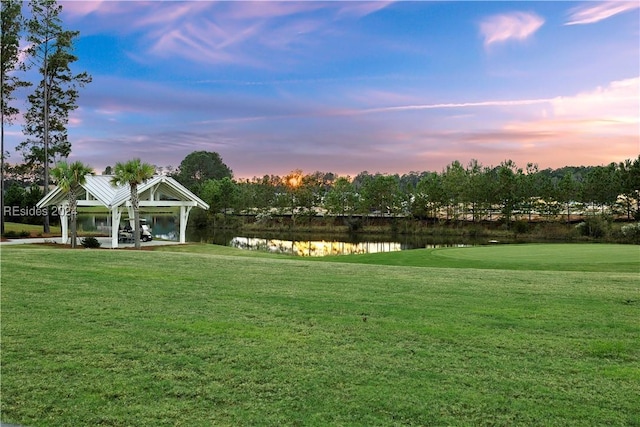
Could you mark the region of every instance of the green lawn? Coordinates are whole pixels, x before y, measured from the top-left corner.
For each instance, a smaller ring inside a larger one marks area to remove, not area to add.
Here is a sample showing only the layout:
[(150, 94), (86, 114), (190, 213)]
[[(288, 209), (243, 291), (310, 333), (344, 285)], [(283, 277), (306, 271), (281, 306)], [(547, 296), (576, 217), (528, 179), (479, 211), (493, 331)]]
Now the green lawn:
[(633, 272), (640, 273), (640, 245), (592, 244), (508, 244), (476, 247), (442, 248), (347, 256), (336, 256), (313, 259), (321, 261), (391, 265), (422, 267), (440, 267), (488, 269), (564, 271), (623, 272)]
[(29, 426), (162, 426), (259, 425), (350, 426), (405, 425), (640, 426), (640, 254), (638, 246), (600, 245), (523, 245), (407, 251), (402, 253), (341, 257), (317, 262), (280, 256), (268, 256), (209, 245), (183, 245), (147, 251), (1, 247), (2, 421)]
[[(41, 225), (26, 224), (11, 222), (5, 222), (5, 232), (10, 232), (10, 231), (18, 233), (25, 231), (30, 233), (32, 237), (43, 236), (43, 226)], [(61, 230), (60, 226), (51, 226), (50, 229), (51, 233), (48, 235), (61, 235)]]

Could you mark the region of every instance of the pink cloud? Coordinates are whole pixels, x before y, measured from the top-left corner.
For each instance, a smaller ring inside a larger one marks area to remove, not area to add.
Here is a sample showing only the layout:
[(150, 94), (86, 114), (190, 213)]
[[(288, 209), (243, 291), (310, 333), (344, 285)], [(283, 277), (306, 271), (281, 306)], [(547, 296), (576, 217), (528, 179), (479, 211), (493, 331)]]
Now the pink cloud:
[[(265, 56), (270, 50), (277, 51), (303, 49), (302, 45), (315, 42), (312, 36), (328, 28), (334, 20), (359, 18), (379, 10), (392, 3), (388, 1), (356, 2), (319, 2), (225, 1), (221, 2), (203, 1), (171, 2), (147, 1), (94, 1), (82, 2), (64, 1), (63, 9), (72, 21), (83, 20), (85, 24), (91, 22), (88, 34), (94, 28), (120, 33), (143, 32), (142, 44), (132, 47), (129, 56), (141, 62), (147, 62), (154, 57), (165, 58), (170, 56), (198, 63), (214, 64), (218, 63), (233, 64), (267, 69)], [(309, 14), (322, 9), (328, 12), (316, 17)]]
[[(153, 3), (158, 3), (151, 1), (127, 0), (118, 1), (104, 0), (74, 1), (72, 0), (63, 0), (59, 2), (63, 9), (63, 14), (67, 16), (72, 20), (78, 20), (85, 19), (93, 15), (103, 17), (111, 15), (112, 16), (134, 14), (141, 17), (143, 14), (153, 10)], [(111, 21), (107, 21), (104, 25), (113, 27), (121, 30), (125, 29), (119, 20), (116, 19)]]
[(556, 117), (577, 118), (587, 118), (594, 121), (625, 123), (637, 126), (639, 122), (640, 90), (640, 77), (636, 77), (612, 82), (603, 87), (598, 87), (590, 91), (583, 92), (571, 97), (558, 97), (553, 99), (552, 106)]
[(83, 17), (90, 14), (100, 10), (108, 2), (103, 0), (97, 0), (93, 1), (65, 1), (61, 2), (64, 12), (69, 15), (75, 18), (78, 17)]
[(520, 12), (514, 12), (512, 13), (497, 15), (486, 18), (480, 25), (480, 30), (484, 38), (484, 45), (487, 47), (495, 43), (501, 43), (512, 39), (521, 40), (527, 39), (537, 31), (544, 23), (544, 19), (534, 13)]
[(326, 7), (326, 3), (312, 2), (300, 2), (286, 1), (282, 2), (262, 1), (253, 2), (251, 1), (241, 1), (237, 2), (229, 2), (223, 12), (224, 20), (238, 20), (269, 19), (294, 15), (314, 11)]
[(246, 28), (238, 33), (229, 33), (217, 29), (213, 24), (208, 26), (212, 31), (202, 31), (202, 27), (194, 25), (187, 25), (164, 33), (153, 43), (148, 52), (160, 57), (168, 57), (176, 55), (194, 62), (207, 63), (231, 63), (252, 66), (258, 66), (260, 62), (240, 52), (228, 49), (234, 45), (240, 43), (257, 31), (257, 28)]
[[(499, 132), (503, 134), (503, 139), (519, 142), (527, 155), (532, 157), (542, 155), (543, 160), (537, 162), (553, 165), (571, 159), (573, 164), (596, 164), (606, 163), (636, 157), (640, 149), (640, 77), (611, 82), (605, 86), (571, 96), (553, 98), (548, 105), (550, 109), (541, 111), (539, 117), (526, 120), (511, 121), (504, 124)], [(493, 140), (501, 140), (492, 135)], [(535, 150), (541, 150), (538, 155)]]
[(481, 107), (506, 107), (525, 106), (548, 103), (552, 99), (544, 98), (539, 99), (507, 100), (495, 100), (474, 102), (452, 103), (420, 104), (373, 108), (358, 111), (356, 114), (365, 114), (391, 112), (395, 112), (421, 110), (450, 109), (472, 108)]
[(146, 27), (160, 25), (166, 25), (172, 27), (176, 25), (180, 25), (181, 20), (188, 22), (193, 19), (199, 17), (212, 10), (212, 4), (208, 2), (189, 1), (184, 3), (178, 2), (170, 2), (168, 6), (161, 3), (156, 3), (155, 7), (148, 7), (143, 14), (140, 15), (139, 19), (134, 22), (137, 27)]
[(364, 2), (366, 1), (346, 2), (336, 2), (340, 5), (338, 13), (339, 16), (348, 16), (363, 17), (381, 10), (394, 3), (394, 1), (386, 1), (378, 0), (376, 1), (372, 1)]
[(636, 1), (608, 1), (594, 4), (583, 5), (572, 9), (569, 16), (568, 21), (565, 25), (569, 25), (590, 24), (598, 22), (616, 15), (625, 12), (640, 8), (640, 2)]

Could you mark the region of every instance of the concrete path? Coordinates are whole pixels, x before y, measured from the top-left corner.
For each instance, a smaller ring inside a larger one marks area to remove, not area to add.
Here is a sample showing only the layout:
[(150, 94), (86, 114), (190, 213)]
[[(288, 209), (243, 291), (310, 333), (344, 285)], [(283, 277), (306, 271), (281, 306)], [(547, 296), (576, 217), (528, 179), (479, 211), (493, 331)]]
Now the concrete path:
[[(36, 238), (14, 239), (9, 239), (6, 241), (0, 242), (0, 246), (5, 246), (21, 244), (55, 243), (61, 244), (61, 237), (52, 237), (48, 238)], [(160, 240), (153, 240), (150, 242), (141, 242), (142, 247), (167, 245), (176, 245), (180, 242)], [(97, 239), (101, 244), (101, 248), (111, 248), (111, 237), (97, 237)], [(131, 248), (135, 246), (134, 243), (119, 243), (118, 248)], [(80, 240), (79, 238), (78, 244), (80, 244)]]

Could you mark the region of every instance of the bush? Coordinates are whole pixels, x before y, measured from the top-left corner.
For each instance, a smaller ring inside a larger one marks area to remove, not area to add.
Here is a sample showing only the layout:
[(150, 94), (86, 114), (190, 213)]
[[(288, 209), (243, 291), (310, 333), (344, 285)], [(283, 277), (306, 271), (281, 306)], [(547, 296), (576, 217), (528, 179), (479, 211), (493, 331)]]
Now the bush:
[(624, 238), (632, 242), (640, 243), (640, 222), (637, 223), (627, 224), (621, 227), (621, 232)]
[(588, 217), (582, 222), (576, 225), (576, 228), (580, 234), (580, 235), (588, 237), (596, 238), (601, 238), (606, 237), (609, 229), (609, 224), (607, 220), (601, 216), (591, 216), (593, 217)]
[(353, 233), (354, 232), (360, 231), (363, 227), (364, 225), (362, 219), (358, 218), (346, 218), (344, 221), (348, 228), (349, 232)]
[(7, 230), (9, 231), (5, 231), (5, 232), (2, 236), (6, 238), (27, 238), (31, 236), (31, 233), (28, 231), (22, 230), (19, 232), (12, 230)]
[(529, 223), (525, 221), (516, 221), (512, 223), (512, 229), (514, 233), (514, 234), (518, 235), (519, 234), (525, 234), (529, 232)]
[(479, 238), (485, 235), (486, 233), (482, 226), (474, 224), (468, 228), (468, 235), (469, 237), (474, 239)]
[(198, 229), (203, 229), (207, 228), (208, 224), (208, 213), (204, 210), (199, 208), (195, 208), (191, 213), (189, 219), (189, 224)]
[(81, 240), (81, 245), (85, 248), (98, 248), (102, 245), (101, 244), (95, 237), (86, 237)]

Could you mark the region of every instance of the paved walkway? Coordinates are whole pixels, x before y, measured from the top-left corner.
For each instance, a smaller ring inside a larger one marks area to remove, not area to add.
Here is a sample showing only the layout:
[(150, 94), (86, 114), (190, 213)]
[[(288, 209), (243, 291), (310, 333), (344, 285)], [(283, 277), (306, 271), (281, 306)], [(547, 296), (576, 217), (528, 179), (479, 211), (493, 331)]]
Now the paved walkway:
[[(0, 246), (4, 246), (22, 244), (54, 243), (61, 244), (61, 237), (52, 237), (48, 238), (36, 238), (14, 239), (9, 239), (6, 241), (0, 242)], [(179, 244), (180, 242), (160, 240), (153, 240), (150, 242), (141, 242), (142, 247), (150, 246), (173, 245)], [(111, 243), (111, 237), (97, 237), (97, 239), (101, 244), (101, 248), (112, 248)], [(119, 243), (118, 248), (130, 248), (135, 246), (134, 243)], [(80, 247), (80, 238), (78, 244)]]

